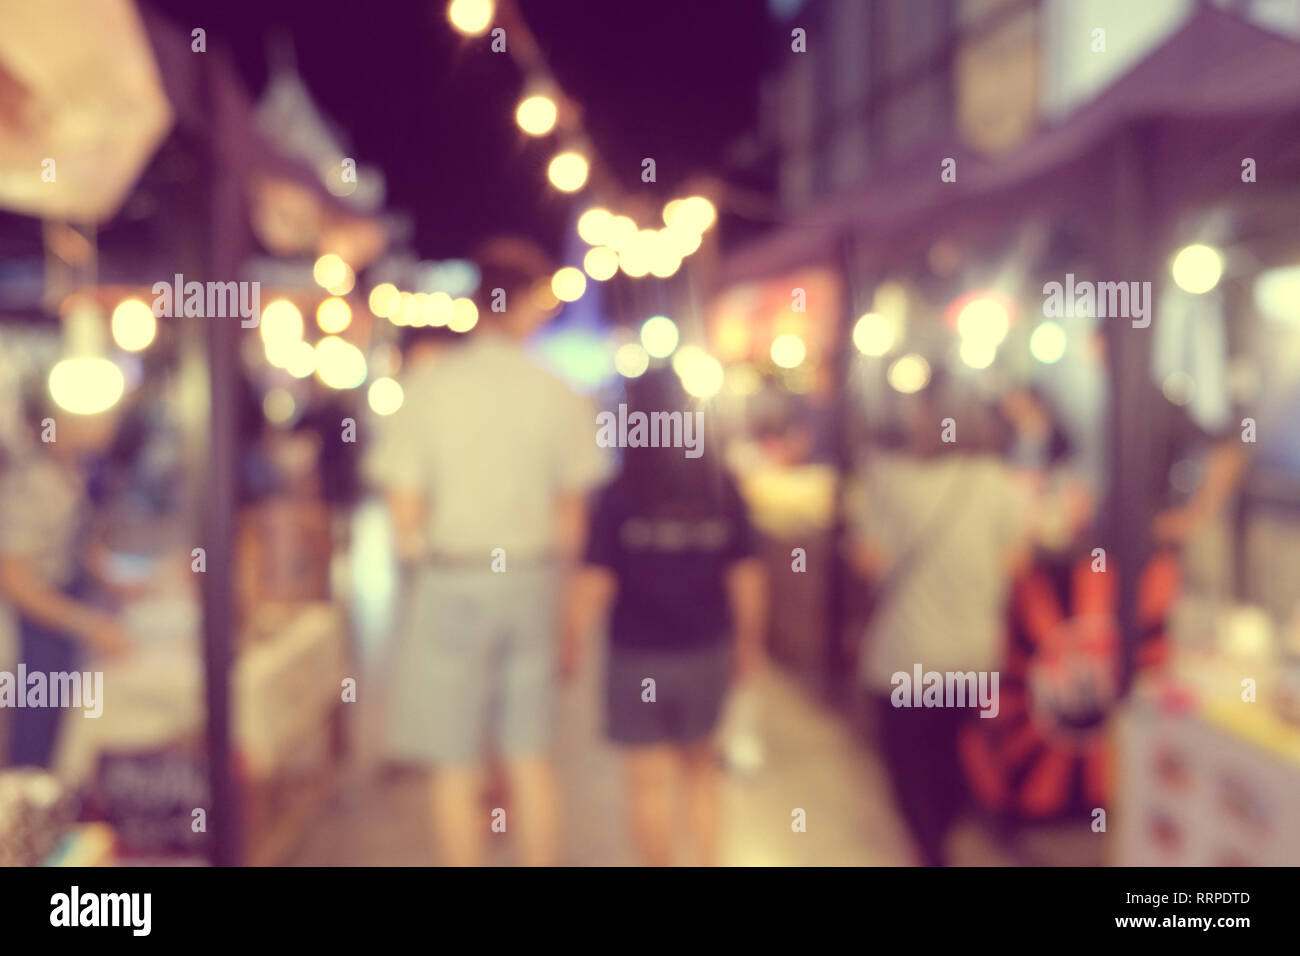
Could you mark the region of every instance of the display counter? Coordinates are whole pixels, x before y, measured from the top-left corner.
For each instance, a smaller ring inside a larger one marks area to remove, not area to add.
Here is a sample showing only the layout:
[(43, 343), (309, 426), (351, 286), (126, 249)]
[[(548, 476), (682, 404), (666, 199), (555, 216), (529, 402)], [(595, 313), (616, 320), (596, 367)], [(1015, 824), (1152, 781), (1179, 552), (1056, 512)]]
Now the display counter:
[(1300, 853), (1300, 725), (1283, 716), (1287, 706), (1283, 674), (1271, 660), (1204, 650), (1181, 650), (1167, 675), (1139, 685), (1118, 721), (1119, 761), (1116, 864), (1140, 866), (1192, 866), (1293, 865)]
[[(85, 793), (95, 815), (113, 824), (124, 854), (133, 858), (192, 857), (200, 850), (202, 837), (191, 836), (190, 817), (206, 801), (207, 773), (204, 755), (204, 678), (196, 612), (175, 602), (154, 602), (127, 613), (137, 642), (128, 656), (104, 664), (104, 713), (97, 719), (68, 714), (57, 760), (58, 778)], [(242, 789), (246, 862), (259, 865), (279, 862), (332, 791), (342, 750), (342, 682), (348, 673), (347, 621), (341, 605), (327, 601), (262, 602), (250, 609), (231, 674), (235, 773)]]

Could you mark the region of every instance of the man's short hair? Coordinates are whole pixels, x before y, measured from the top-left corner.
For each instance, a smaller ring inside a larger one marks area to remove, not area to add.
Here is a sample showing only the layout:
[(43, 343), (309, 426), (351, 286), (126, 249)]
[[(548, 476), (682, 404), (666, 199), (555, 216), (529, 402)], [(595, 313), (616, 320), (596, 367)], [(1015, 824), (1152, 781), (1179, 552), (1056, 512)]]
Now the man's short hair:
[(505, 290), (507, 312), (511, 307), (511, 303), (531, 294), (537, 283), (550, 277), (553, 267), (550, 257), (533, 241), (517, 236), (501, 236), (489, 240), (480, 246), (474, 257), (480, 271), (480, 281), (476, 298), (481, 312), (490, 312), (495, 288)]

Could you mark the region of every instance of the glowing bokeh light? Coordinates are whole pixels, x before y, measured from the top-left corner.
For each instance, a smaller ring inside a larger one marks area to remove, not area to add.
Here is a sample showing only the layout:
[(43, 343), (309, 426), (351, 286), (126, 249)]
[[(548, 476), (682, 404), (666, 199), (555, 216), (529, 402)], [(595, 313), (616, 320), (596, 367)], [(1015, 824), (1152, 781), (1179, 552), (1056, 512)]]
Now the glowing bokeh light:
[(716, 210), (712, 202), (702, 196), (694, 196), (669, 204), (671, 211), (667, 205), (664, 212), (666, 223), (671, 229), (700, 233), (705, 232), (716, 220)]
[(895, 360), (890, 366), (887, 373), (887, 380), (893, 388), (901, 393), (910, 394), (920, 391), (928, 384), (931, 375), (929, 363), (921, 356), (915, 353), (908, 353)]
[(965, 365), (973, 369), (980, 370), (988, 368), (994, 362), (997, 352), (997, 346), (988, 340), (976, 337), (963, 339), (959, 348), (959, 356)]
[(614, 217), (608, 210), (598, 207), (594, 207), (585, 211), (579, 218), (577, 224), (577, 230), (580, 237), (587, 243), (594, 246), (606, 244), (611, 236), (612, 232)]
[(1172, 260), (1171, 273), (1176, 284), (1185, 291), (1192, 294), (1203, 294), (1215, 288), (1221, 279), (1224, 265), (1221, 253), (1212, 247), (1202, 244), (1192, 244), (1181, 249)]
[(327, 334), (335, 334), (343, 331), (351, 324), (352, 318), (351, 308), (345, 300), (335, 297), (324, 299), (319, 305), (316, 312), (316, 321), (319, 328)]
[(617, 253), (605, 246), (595, 246), (584, 255), (583, 267), (588, 276), (597, 281), (605, 281), (611, 278), (617, 273), (619, 266), (619, 259)]
[(1067, 346), (1067, 336), (1061, 325), (1053, 321), (1044, 321), (1037, 326), (1031, 334), (1029, 344), (1031, 355), (1038, 361), (1044, 364), (1055, 364), (1064, 356)]
[(676, 324), (667, 316), (654, 316), (646, 320), (642, 325), (640, 331), (641, 344), (649, 355), (659, 359), (671, 355), (678, 345), (679, 333)]
[(516, 121), (522, 130), (532, 136), (544, 136), (554, 128), (558, 117), (558, 110), (555, 102), (549, 97), (541, 94), (528, 97), (521, 101), (516, 111)]
[(448, 19), (456, 30), (467, 36), (477, 36), (483, 34), (491, 23), (494, 15), (494, 5), (492, 0), (452, 0), (447, 9)]
[(286, 368), (292, 359), (294, 345), (302, 341), (304, 329), (304, 322), (301, 313), (293, 303), (283, 299), (279, 299), (270, 303), (264, 308), (259, 326), (259, 331), (264, 344), (265, 355), (268, 362), (275, 367)]
[(372, 411), (381, 416), (391, 415), (400, 409), (404, 400), (404, 392), (401, 386), (395, 379), (386, 376), (375, 379), (368, 388), (367, 395), (368, 403)]
[(615, 351), (614, 364), (616, 371), (625, 378), (636, 378), (645, 373), (649, 366), (650, 355), (642, 345), (636, 342), (629, 342), (622, 345)]
[(559, 300), (565, 302), (575, 302), (585, 293), (587, 281), (583, 271), (571, 266), (567, 266), (558, 270), (552, 278), (551, 285), (552, 291)]
[(980, 295), (972, 298), (961, 308), (957, 318), (957, 331), (963, 339), (973, 340), (983, 344), (997, 346), (1005, 339), (1010, 325), (1010, 316), (1006, 304), (996, 297)]
[(326, 253), (317, 259), (313, 268), (313, 276), (316, 283), (327, 290), (344, 282), (349, 270), (347, 263), (339, 256), (333, 253)]
[(125, 299), (115, 307), (111, 321), (111, 333), (116, 344), (125, 351), (136, 352), (145, 349), (154, 341), (157, 331), (157, 320), (149, 306), (139, 299)]
[(464, 333), (474, 328), (478, 321), (479, 315), (477, 306), (471, 299), (464, 297), (456, 297), (452, 303), (452, 311), (447, 325), (453, 332)]
[(805, 343), (799, 336), (792, 333), (784, 333), (776, 337), (773, 341), (770, 348), (770, 357), (775, 364), (782, 368), (791, 369), (800, 365), (806, 357), (807, 351)]
[(370, 294), (368, 304), (372, 313), (378, 317), (385, 318), (390, 318), (395, 315), (401, 304), (401, 294), (392, 283), (380, 283), (373, 288)]
[(274, 424), (283, 425), (291, 421), (296, 411), (296, 404), (292, 395), (285, 389), (278, 386), (269, 390), (263, 398), (262, 407), (265, 418)]
[(711, 398), (721, 390), (724, 380), (724, 371), (720, 362), (702, 349), (695, 346), (685, 346), (673, 357), (673, 370), (678, 376), (685, 391), (694, 397), (704, 399)]
[(308, 342), (301, 340), (297, 340), (289, 343), (279, 352), (280, 364), (292, 377), (299, 379), (307, 378), (314, 373), (316, 366), (316, 353), (314, 347)]
[(563, 192), (574, 192), (585, 186), (589, 172), (589, 165), (587, 159), (578, 153), (570, 151), (559, 154), (553, 158), (548, 167), (548, 178), (554, 187)]
[(852, 335), (855, 347), (864, 355), (878, 357), (886, 354), (894, 347), (896, 336), (894, 325), (887, 317), (878, 313), (870, 312), (861, 316), (855, 324)]
[(60, 360), (51, 370), (48, 377), (48, 385), (51, 397), (60, 408), (73, 414), (90, 415), (102, 413), (117, 404), (125, 391), (125, 378), (120, 368), (108, 359), (96, 357), (79, 357)]
[(341, 390), (356, 388), (364, 382), (367, 370), (365, 357), (361, 350), (351, 343), (336, 336), (325, 336), (316, 345), (316, 376), (328, 387)]

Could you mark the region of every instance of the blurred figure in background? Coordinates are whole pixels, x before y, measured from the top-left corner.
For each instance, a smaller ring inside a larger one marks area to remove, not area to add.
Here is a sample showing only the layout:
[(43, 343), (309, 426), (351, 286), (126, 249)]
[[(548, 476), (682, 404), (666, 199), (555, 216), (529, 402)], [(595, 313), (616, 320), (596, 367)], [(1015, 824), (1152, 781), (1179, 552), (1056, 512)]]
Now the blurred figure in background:
[(1063, 549), (1072, 543), (1079, 528), (1086, 526), (1094, 513), (1096, 500), (1076, 459), (1076, 451), (1058, 408), (1043, 390), (1033, 385), (1012, 387), (999, 400), (997, 412), (1003, 426), (1002, 445), (1006, 461), (1023, 489), (1023, 510), (1034, 544), (1051, 551)]
[[(688, 458), (680, 447), (628, 447), (618, 476), (598, 500), (583, 569), (575, 577), (566, 610), (565, 649), (569, 670), (595, 623), (612, 607), (606, 681), (606, 724), (608, 737), (625, 748), (627, 803), (632, 833), (644, 863), (658, 866), (672, 863), (678, 780), (685, 782), (694, 855), (702, 866), (717, 863), (720, 796), (714, 736), (730, 682), (753, 679), (761, 667), (766, 611), (764, 577), (744, 503), (731, 477), (709, 457)], [(674, 376), (655, 372), (629, 383), (628, 412), (694, 414)], [(647, 698), (646, 678), (654, 679), (653, 698)]]
[[(978, 443), (963, 445), (962, 426), (974, 423), (936, 375), (927, 388), (911, 397), (907, 413), (906, 446), (902, 454), (883, 455), (871, 463), (862, 502), (853, 520), (853, 556), (859, 573), (874, 583), (874, 601), (859, 660), (861, 681), (872, 698), (880, 749), (889, 769), (898, 810), (907, 824), (923, 865), (946, 865), (946, 838), (963, 804), (964, 788), (958, 753), (958, 731), (970, 716), (969, 708), (896, 706), (891, 698), (899, 672), (911, 678), (916, 664), (925, 672), (993, 672), (998, 668), (1005, 629), (1005, 606), (1012, 573), (1025, 560), (1023, 497), (1007, 467)], [(957, 432), (945, 441), (945, 419), (952, 419)]]
[[(103, 656), (117, 656), (127, 650), (129, 641), (117, 618), (90, 601), (92, 584), (102, 573), (103, 547), (88, 536), (89, 506), (87, 478), (91, 458), (104, 453), (113, 440), (116, 422), (111, 413), (85, 417), (58, 410), (43, 389), (39, 399), (28, 402), (27, 420), (38, 425), (43, 438), (5, 462), (0, 484), (0, 595), (17, 613), (19, 635), (18, 660), (31, 675), (78, 671), (85, 647)], [(50, 767), (55, 752), (64, 708), (50, 706), (14, 708), (9, 764)]]
[(556, 861), (558, 837), (558, 795), (547, 752), (556, 672), (557, 601), (565, 567), (579, 555), (586, 531), (586, 494), (606, 477), (607, 460), (596, 444), (594, 413), (565, 384), (533, 363), (520, 343), (545, 317), (533, 296), (534, 284), (551, 271), (542, 253), (519, 239), (494, 240), (476, 258), (482, 270), (478, 324), (466, 341), (406, 377), (406, 400), (388, 426), (381, 466), (402, 554), (419, 557), (408, 598), (395, 695), (394, 742), (398, 754), (435, 767), (433, 790), (435, 828), (446, 862), (457, 866), (479, 864), (492, 819), (483, 804), (485, 744), (491, 743), (505, 760), (510, 793), (509, 832), (516, 837), (523, 863), (542, 866)]
[[(380, 419), (376, 424), (377, 438), (365, 457), (364, 469), (367, 480), (385, 493), (391, 514), (395, 516), (403, 510), (406, 494), (401, 487), (392, 488), (389, 477), (400, 467), (407, 452), (403, 446), (409, 440), (410, 414), (402, 415), (398, 414)], [(401, 354), (401, 369), (399, 379), (405, 397), (413, 385), (427, 376), (433, 365), (446, 355), (451, 354), (464, 342), (464, 336), (443, 326), (408, 327), (403, 328), (400, 340)], [(404, 578), (409, 577), (413, 563), (421, 558), (421, 536), (408, 527), (398, 537), (399, 552), (398, 556)]]
[(1022, 386), (1009, 389), (999, 401), (999, 412), (1007, 423), (1006, 450), (1008, 459), (1013, 466), (1043, 476), (1051, 468), (1067, 460), (1072, 452), (1071, 444), (1056, 409), (1041, 389), (1031, 386)]

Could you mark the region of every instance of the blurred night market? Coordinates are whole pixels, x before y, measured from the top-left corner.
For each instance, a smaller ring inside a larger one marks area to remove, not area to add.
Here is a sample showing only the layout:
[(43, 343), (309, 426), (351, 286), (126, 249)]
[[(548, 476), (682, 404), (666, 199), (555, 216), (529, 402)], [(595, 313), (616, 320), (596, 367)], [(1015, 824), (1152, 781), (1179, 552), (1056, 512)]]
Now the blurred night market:
[(643, 9), (597, 0), (394, 0), (372, 6), (299, 0), (0, 0), (0, 866), (722, 865), (741, 866), (1291, 866), (1300, 864), (1300, 193), (1300, 0), (662, 0)]

